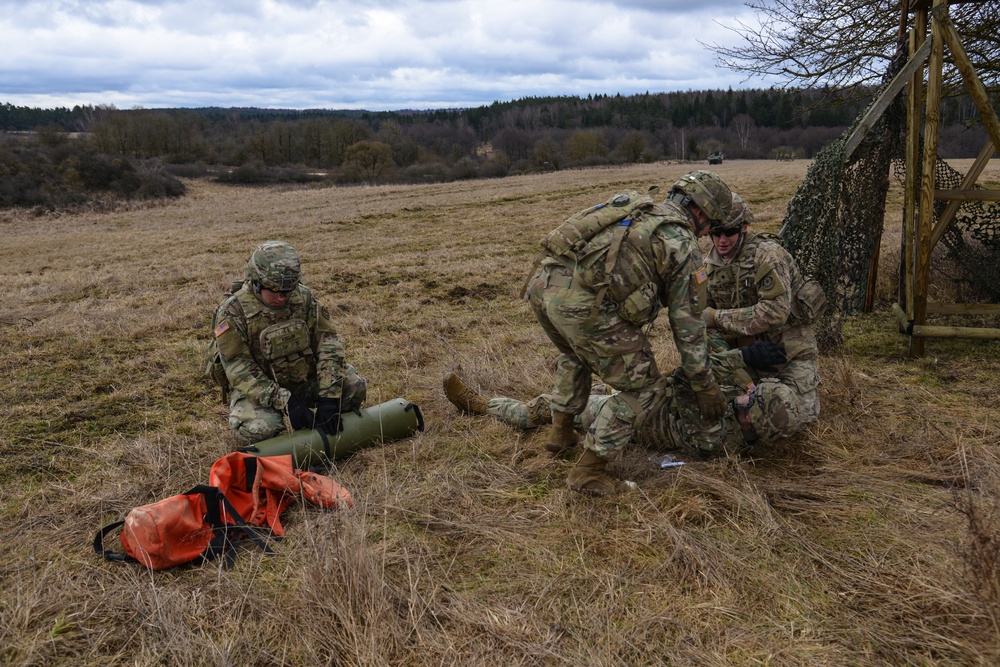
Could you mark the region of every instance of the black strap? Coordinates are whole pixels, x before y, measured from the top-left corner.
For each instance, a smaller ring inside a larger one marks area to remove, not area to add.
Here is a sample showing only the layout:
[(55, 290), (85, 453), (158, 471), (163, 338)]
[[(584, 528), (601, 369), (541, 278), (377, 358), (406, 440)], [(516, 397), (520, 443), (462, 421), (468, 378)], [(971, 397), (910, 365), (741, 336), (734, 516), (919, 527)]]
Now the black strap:
[(124, 525), (125, 521), (121, 520), (108, 525), (99, 530), (96, 535), (93, 544), (93, 548), (98, 555), (103, 556), (106, 560), (139, 562), (130, 556), (113, 552), (106, 549), (103, 544), (104, 537), (110, 532)]
[(257, 474), (257, 457), (246, 457), (243, 459), (245, 470), (245, 487), (244, 491), (248, 493), (252, 493), (255, 479)]
[(251, 540), (255, 544), (263, 551), (268, 554), (274, 554), (273, 550), (266, 544), (264, 537), (269, 536), (269, 531), (247, 524), (225, 495), (221, 491), (217, 489), (220, 498), (226, 510), (227, 514), (233, 517), (235, 525), (239, 526), (240, 530), (240, 539), (246, 538)]
[[(201, 493), (206, 497), (206, 518), (213, 531), (213, 537), (202, 556), (202, 560), (211, 560), (221, 556), (225, 558), (224, 566), (227, 570), (233, 566), (238, 545), (243, 539), (249, 539), (267, 554), (273, 554), (273, 550), (264, 542), (257, 528), (249, 526), (219, 488), (207, 485), (199, 485), (191, 489), (188, 493)], [(256, 458), (246, 458), (247, 462), (253, 461), (252, 470), (256, 475)], [(252, 488), (251, 470), (247, 470), (247, 483)]]

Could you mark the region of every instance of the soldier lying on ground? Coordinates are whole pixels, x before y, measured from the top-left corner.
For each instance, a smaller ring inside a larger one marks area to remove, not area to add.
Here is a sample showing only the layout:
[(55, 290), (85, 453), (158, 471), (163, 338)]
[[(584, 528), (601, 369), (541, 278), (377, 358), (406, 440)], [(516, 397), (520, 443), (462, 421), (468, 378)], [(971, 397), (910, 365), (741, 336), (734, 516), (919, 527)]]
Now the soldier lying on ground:
[[(746, 436), (753, 434), (742, 429), (736, 417), (733, 402), (753, 392), (748, 371), (762, 372), (783, 362), (785, 357), (780, 345), (767, 342), (754, 343), (742, 350), (727, 350), (721, 341), (715, 339), (711, 356), (713, 373), (729, 403), (724, 414), (718, 421), (706, 425), (701, 416), (695, 394), (680, 368), (665, 378), (654, 402), (635, 422), (630, 439), (643, 446), (659, 450), (682, 450), (685, 454), (705, 458), (722, 455), (735, 455), (749, 447)], [(515, 428), (528, 430), (553, 423), (552, 394), (542, 394), (527, 402), (507, 397), (487, 398), (467, 386), (457, 374), (448, 371), (443, 380), (445, 395), (461, 412), (474, 415), (490, 415)], [(579, 432), (590, 432), (601, 418), (602, 411), (616, 393), (608, 393), (606, 386), (600, 385), (597, 391), (593, 387), (584, 411), (575, 417), (573, 427)]]

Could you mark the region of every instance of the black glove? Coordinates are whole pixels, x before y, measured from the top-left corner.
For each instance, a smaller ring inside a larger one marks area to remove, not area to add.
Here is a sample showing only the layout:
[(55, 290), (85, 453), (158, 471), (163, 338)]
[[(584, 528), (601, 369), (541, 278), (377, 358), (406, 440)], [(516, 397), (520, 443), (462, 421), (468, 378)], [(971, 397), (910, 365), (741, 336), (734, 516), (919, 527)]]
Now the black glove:
[(294, 396), (291, 396), (288, 400), (286, 408), (290, 423), (293, 431), (312, 428), (313, 420), (313, 413), (303, 402)]
[(700, 413), (704, 421), (709, 422), (716, 422), (722, 419), (726, 412), (728, 406), (724, 396), (717, 384), (714, 384), (701, 390), (694, 390), (696, 397)]
[(329, 435), (335, 435), (343, 431), (343, 425), (341, 420), (340, 407), (341, 403), (339, 399), (331, 398), (320, 398), (317, 400), (316, 417), (316, 428), (322, 430)]
[(772, 372), (777, 371), (777, 366), (787, 363), (787, 358), (784, 344), (762, 341), (757, 341), (741, 348), (741, 354), (745, 364), (749, 367), (759, 371)]

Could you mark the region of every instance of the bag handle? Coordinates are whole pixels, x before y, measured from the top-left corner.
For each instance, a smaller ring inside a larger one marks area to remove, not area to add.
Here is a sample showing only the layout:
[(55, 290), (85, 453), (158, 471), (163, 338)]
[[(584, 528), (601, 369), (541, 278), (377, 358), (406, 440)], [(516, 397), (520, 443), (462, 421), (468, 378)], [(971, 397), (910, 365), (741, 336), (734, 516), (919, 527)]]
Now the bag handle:
[(124, 525), (125, 521), (121, 520), (108, 525), (99, 530), (96, 535), (93, 544), (93, 548), (97, 554), (104, 557), (104, 559), (112, 561), (138, 562), (136, 559), (126, 554), (121, 554), (105, 549), (103, 543), (104, 537), (112, 531)]

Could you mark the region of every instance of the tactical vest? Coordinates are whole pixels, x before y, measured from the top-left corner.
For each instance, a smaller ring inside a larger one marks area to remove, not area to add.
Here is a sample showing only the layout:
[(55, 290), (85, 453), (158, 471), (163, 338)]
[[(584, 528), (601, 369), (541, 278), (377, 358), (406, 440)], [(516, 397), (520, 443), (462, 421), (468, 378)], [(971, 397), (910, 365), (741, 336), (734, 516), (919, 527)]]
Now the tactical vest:
[[(762, 242), (769, 241), (782, 245), (780, 237), (766, 233), (750, 233), (744, 240), (736, 259), (727, 265), (707, 264), (706, 269), (709, 276), (708, 290), (717, 309), (724, 310), (750, 307), (755, 305), (773, 289), (777, 287), (769, 275), (773, 268), (768, 265), (759, 266), (755, 265), (757, 249)], [(811, 324), (822, 312), (825, 306), (825, 296), (820, 285), (813, 280), (805, 280), (795, 262), (789, 261), (791, 280), (791, 313), (785, 325), (770, 333), (778, 333), (794, 326)]]
[(650, 242), (658, 228), (664, 225), (677, 225), (690, 229), (687, 211), (670, 201), (636, 210), (628, 225), (618, 225), (601, 230), (578, 249), (576, 256), (574, 280), (579, 284), (596, 292), (598, 296), (596, 309), (603, 299), (616, 304), (618, 316), (638, 327), (653, 321), (662, 307), (665, 287), (656, 270)]
[(253, 293), (251, 285), (247, 283), (221, 304), (215, 319), (220, 322), (228, 316), (241, 319), (245, 323), (246, 337), (245, 342), (254, 361), (265, 373), (269, 379), (284, 387), (292, 387), (303, 383), (315, 376), (314, 352), (312, 348), (312, 330), (316, 323), (312, 321), (313, 298), (309, 289), (301, 283), (289, 298), (285, 308), (271, 308), (262, 303)]

